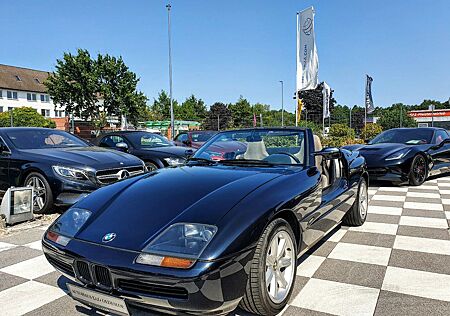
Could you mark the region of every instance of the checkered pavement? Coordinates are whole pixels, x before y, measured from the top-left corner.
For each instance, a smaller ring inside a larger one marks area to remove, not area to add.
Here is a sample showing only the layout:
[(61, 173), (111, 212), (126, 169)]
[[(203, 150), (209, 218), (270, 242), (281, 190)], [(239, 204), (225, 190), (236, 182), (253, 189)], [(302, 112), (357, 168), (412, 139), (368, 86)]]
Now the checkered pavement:
[[(340, 227), (300, 259), (293, 296), (288, 306), (282, 314), (286, 316), (297, 315), (450, 315), (450, 176), (428, 181), (420, 187), (369, 187), (369, 194), (371, 198), (367, 222), (361, 227)], [(11, 315), (96, 315), (95, 311), (73, 300), (66, 295), (66, 283), (70, 281), (55, 271), (46, 261), (41, 251), (40, 240), (45, 228), (34, 228), (21, 233), (0, 238), (0, 314), (4, 316)], [(234, 314), (241, 315), (246, 314), (238, 309)]]

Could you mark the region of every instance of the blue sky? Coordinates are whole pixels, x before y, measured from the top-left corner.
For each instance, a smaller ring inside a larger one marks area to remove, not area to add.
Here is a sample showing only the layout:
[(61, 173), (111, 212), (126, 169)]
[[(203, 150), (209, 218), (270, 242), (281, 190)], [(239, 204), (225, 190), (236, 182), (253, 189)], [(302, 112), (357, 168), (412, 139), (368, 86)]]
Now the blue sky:
[[(288, 1), (244, 0), (172, 0), (174, 97), (180, 101), (193, 93), (210, 104), (216, 101), (234, 102), (241, 94), (252, 102), (270, 103), (274, 109), (280, 107), (280, 79), (285, 81), (285, 107), (292, 111), (296, 103), (291, 99), (295, 86), (295, 35), (296, 12), (314, 4), (316, 11), (316, 34), (320, 66), (319, 79), (327, 81), (334, 90), (338, 103), (351, 105), (363, 103), (365, 73), (374, 77), (373, 87), (374, 103), (379, 106), (387, 106), (395, 102), (410, 104), (420, 103), (425, 98), (446, 101), (450, 96), (450, 1), (444, 0), (361, 1), (355, 0)], [(141, 79), (139, 88), (152, 100), (162, 88), (168, 90), (167, 25), (166, 1), (152, 0), (139, 1), (91, 0), (64, 1), (58, 0), (24, 1), (0, 0), (0, 29), (3, 35), (0, 50), (0, 63), (53, 71), (56, 59), (61, 57), (64, 51), (74, 51), (78, 48), (86, 48), (92, 53), (106, 53), (123, 56), (124, 60)]]

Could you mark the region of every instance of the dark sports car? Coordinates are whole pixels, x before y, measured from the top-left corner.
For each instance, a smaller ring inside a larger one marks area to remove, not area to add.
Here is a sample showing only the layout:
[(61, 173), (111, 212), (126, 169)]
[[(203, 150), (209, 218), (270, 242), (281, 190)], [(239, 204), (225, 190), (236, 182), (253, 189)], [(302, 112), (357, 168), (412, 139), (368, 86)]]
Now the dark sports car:
[(176, 166), (184, 164), (189, 155), (193, 155), (194, 150), (175, 146), (162, 136), (156, 134), (143, 131), (118, 131), (103, 135), (96, 140), (98, 146), (112, 149), (129, 153), (138, 157), (144, 161), (146, 166), (149, 171), (170, 166)]
[(448, 132), (444, 129), (440, 128), (397, 128), (382, 132), (366, 145), (355, 145), (343, 147), (350, 150), (358, 150), (366, 160), (370, 177), (375, 180), (385, 180), (400, 184), (405, 183), (412, 185), (420, 185), (430, 176), (450, 171), (450, 141)]
[[(145, 175), (123, 181), (96, 191), (59, 217), (46, 232), (42, 242), (45, 255), (53, 266), (79, 285), (69, 285), (71, 297), (101, 310), (124, 314), (140, 309), (207, 315), (225, 314), (239, 305), (247, 311), (263, 315), (275, 315), (284, 308), (293, 290), (298, 258), (341, 222), (350, 225), (362, 225), (366, 219), (368, 204), (367, 186), (368, 180), (364, 158), (357, 153), (333, 148), (322, 149), (319, 138), (308, 129), (292, 128), (275, 128), (271, 129), (251, 129), (221, 132), (210, 140), (182, 167), (160, 169)], [(210, 149), (225, 138), (247, 143), (245, 151), (228, 152), (225, 160), (213, 161), (210, 157)]]

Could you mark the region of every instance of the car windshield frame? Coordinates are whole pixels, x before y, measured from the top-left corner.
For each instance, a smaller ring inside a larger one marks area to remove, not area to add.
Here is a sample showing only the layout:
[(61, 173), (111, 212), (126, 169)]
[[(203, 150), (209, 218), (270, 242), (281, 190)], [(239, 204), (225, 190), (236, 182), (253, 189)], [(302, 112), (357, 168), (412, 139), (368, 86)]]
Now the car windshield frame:
[[(304, 167), (306, 159), (306, 132), (304, 129), (266, 128), (257, 128), (253, 129), (232, 130), (220, 132), (215, 135), (196, 151), (191, 160), (208, 165), (212, 162), (223, 165), (250, 166), (287, 166)], [(252, 150), (261, 150), (260, 146), (264, 146), (262, 150), (264, 158), (252, 156)], [(253, 144), (253, 149), (249, 150), (249, 144)], [(225, 151), (214, 153), (216, 149)], [(248, 153), (247, 158), (243, 156)], [(279, 146), (281, 144), (288, 146)]]
[[(144, 132), (133, 132), (128, 134), (122, 135), (121, 136), (126, 138), (132, 145), (133, 147), (138, 149), (161, 148), (173, 146), (170, 142), (162, 136), (159, 135), (154, 133)], [(144, 135), (148, 135), (158, 139), (161, 140), (162, 145), (153, 146), (143, 145), (141, 141), (143, 136), (146, 136)]]
[[(193, 131), (191, 132), (190, 133), (190, 137), (193, 143), (194, 142), (200, 142), (198, 143), (204, 142), (202, 143), (206, 142), (217, 134), (217, 132), (211, 131)], [(200, 139), (202, 140), (195, 140), (194, 138), (194, 134), (198, 134)]]
[[(408, 129), (391, 129), (383, 132), (378, 135), (367, 144), (371, 145), (382, 144), (388, 143), (393, 144), (418, 145), (431, 144), (433, 140), (435, 130), (429, 129), (431, 130), (423, 129), (416, 129), (412, 128)], [(389, 139), (383, 139), (388, 134)], [(424, 135), (428, 137), (413, 137), (416, 136), (422, 136)], [(430, 133), (428, 135), (424, 134), (424, 132)], [(409, 137), (405, 137), (405, 135), (410, 135)], [(416, 132), (416, 135), (412, 134)], [(393, 136), (389, 135), (393, 133)]]
[[(5, 131), (4, 133), (6, 137), (13, 145), (16, 149), (30, 150), (43, 149), (66, 148), (89, 147), (91, 146), (85, 141), (76, 136), (66, 132), (54, 129), (27, 129), (23, 130), (13, 130)], [(58, 143), (57, 137), (49, 137), (53, 135), (65, 138)], [(37, 142), (39, 136), (43, 138), (41, 143)], [(67, 139), (71, 143), (65, 142)]]

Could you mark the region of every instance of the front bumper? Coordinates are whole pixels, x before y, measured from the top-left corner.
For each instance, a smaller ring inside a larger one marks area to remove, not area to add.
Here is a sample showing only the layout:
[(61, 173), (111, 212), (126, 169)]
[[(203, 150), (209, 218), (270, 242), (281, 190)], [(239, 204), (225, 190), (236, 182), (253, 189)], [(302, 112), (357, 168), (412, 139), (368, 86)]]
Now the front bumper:
[(215, 315), (228, 313), (236, 308), (244, 293), (247, 282), (250, 265), (254, 250), (252, 249), (227, 259), (215, 261), (197, 261), (192, 268), (185, 270), (164, 268), (137, 264), (133, 263), (139, 252), (107, 247), (74, 239), (64, 249), (50, 241), (43, 239), (43, 250), (48, 261), (58, 270), (71, 279), (85, 287), (110, 295), (124, 299), (129, 309), (143, 309), (175, 314), (188, 314)]
[(70, 206), (76, 203), (80, 200), (88, 195), (92, 192), (99, 188), (100, 186), (88, 181), (84, 182), (71, 181), (66, 179), (62, 179), (56, 178), (51, 185), (54, 196), (54, 204), (58, 206)]

